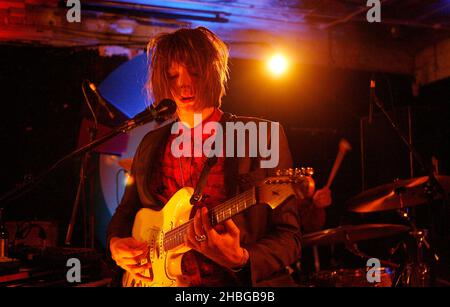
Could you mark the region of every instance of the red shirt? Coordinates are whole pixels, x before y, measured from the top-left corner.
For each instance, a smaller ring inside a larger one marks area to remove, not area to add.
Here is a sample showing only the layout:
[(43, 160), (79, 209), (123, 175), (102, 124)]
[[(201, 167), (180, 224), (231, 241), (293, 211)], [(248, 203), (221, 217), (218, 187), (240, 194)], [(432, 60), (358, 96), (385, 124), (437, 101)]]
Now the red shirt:
[[(187, 186), (195, 188), (207, 158), (202, 152), (200, 157), (194, 156), (194, 149), (204, 147), (195, 147), (194, 141), (201, 142), (194, 139), (194, 130), (203, 127), (206, 123), (214, 121), (219, 122), (222, 116), (223, 112), (216, 108), (212, 115), (195, 128), (190, 128), (184, 127), (185, 133), (190, 130), (191, 136), (191, 157), (176, 157), (172, 154), (171, 147), (172, 142), (180, 135), (171, 134), (164, 148), (163, 154), (158, 162), (160, 166), (156, 169), (156, 173), (153, 182), (156, 187), (156, 195), (163, 203), (167, 203), (170, 198), (180, 189)], [(183, 274), (189, 277), (192, 286), (217, 286), (236, 285), (231, 274), (225, 269), (196, 251), (193, 250), (188, 252), (184, 255), (182, 260)], [(203, 196), (201, 204), (210, 208), (222, 203), (226, 200), (226, 194), (224, 180), (224, 157), (218, 157), (217, 163), (211, 168), (207, 181), (202, 192)], [(210, 133), (202, 133), (201, 146), (212, 134)]]
[[(207, 158), (202, 152), (200, 157), (194, 156), (194, 149), (203, 148), (203, 142), (211, 136), (211, 133), (202, 133), (201, 147), (194, 144), (195, 141), (200, 142), (200, 140), (195, 140), (194, 135), (194, 129), (201, 129), (201, 127), (191, 128), (184, 127), (184, 133), (191, 132), (191, 156), (186, 157), (182, 156), (178, 158), (173, 155), (171, 149), (172, 142), (181, 134), (171, 134), (165, 147), (164, 152), (159, 162), (160, 166), (157, 170), (158, 174), (157, 176), (159, 184), (157, 189), (159, 199), (165, 204), (177, 191), (183, 187), (191, 187), (195, 188), (199, 179), (202, 170)], [(207, 183), (203, 190), (203, 205), (210, 207), (214, 206), (226, 200), (226, 194), (224, 184), (224, 157), (218, 157), (217, 163), (212, 167), (208, 177)], [(212, 115), (202, 122), (203, 127), (207, 122), (219, 122), (223, 113), (219, 109), (215, 109)]]

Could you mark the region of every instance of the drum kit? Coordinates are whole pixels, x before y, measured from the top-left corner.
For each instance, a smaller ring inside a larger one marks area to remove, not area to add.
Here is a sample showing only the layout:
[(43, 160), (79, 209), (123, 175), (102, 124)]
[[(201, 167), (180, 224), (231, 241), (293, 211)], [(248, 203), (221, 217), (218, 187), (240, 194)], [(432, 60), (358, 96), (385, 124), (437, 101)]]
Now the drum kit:
[[(372, 267), (351, 269), (340, 268), (333, 270), (321, 270), (316, 266), (316, 272), (307, 278), (311, 286), (356, 287), (377, 287), (418, 286), (431, 286), (432, 281), (430, 269), (440, 259), (434, 248), (430, 245), (427, 230), (417, 228), (414, 216), (409, 213), (413, 207), (427, 205), (432, 206), (435, 200), (448, 200), (450, 188), (450, 176), (436, 176), (431, 177), (439, 184), (431, 184), (428, 176), (396, 181), (370, 189), (350, 199), (347, 204), (350, 212), (365, 214), (384, 211), (391, 211), (396, 210), (400, 217), (406, 224), (378, 224), (344, 225), (334, 228), (307, 234), (303, 236), (303, 246), (315, 248), (315, 261), (317, 265), (317, 246), (334, 246), (338, 244), (343, 244), (353, 254), (365, 260), (371, 259), (371, 257), (360, 251), (356, 244), (362, 241), (391, 237), (395, 235), (406, 235), (412, 239), (410, 244), (412, 248), (407, 248), (409, 254), (403, 263), (394, 263), (389, 260), (379, 260), (381, 265), (377, 268), (380, 278), (379, 282), (370, 282), (366, 275)], [(426, 260), (424, 256), (424, 250), (430, 252), (432, 261)], [(440, 191), (436, 193), (431, 190), (439, 187)]]

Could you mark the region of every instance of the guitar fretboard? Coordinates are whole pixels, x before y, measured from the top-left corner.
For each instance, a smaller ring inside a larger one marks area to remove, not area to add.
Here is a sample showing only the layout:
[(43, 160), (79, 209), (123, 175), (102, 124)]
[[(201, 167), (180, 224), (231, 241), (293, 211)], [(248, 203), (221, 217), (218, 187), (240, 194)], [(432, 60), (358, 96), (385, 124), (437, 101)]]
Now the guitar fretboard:
[[(252, 188), (221, 204), (215, 207), (209, 211), (209, 216), (211, 224), (213, 227), (236, 215), (250, 207), (256, 204), (255, 188), (253, 186)], [(164, 248), (166, 252), (184, 243), (187, 231), (194, 219), (190, 219), (189, 221), (167, 232), (164, 237)]]

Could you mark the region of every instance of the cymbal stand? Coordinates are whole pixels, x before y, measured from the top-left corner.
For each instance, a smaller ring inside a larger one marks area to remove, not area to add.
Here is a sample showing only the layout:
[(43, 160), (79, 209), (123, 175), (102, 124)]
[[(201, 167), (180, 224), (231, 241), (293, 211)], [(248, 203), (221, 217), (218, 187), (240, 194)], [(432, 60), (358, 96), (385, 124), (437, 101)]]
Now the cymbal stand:
[[(404, 144), (406, 145), (410, 153), (421, 168), (428, 176), (428, 180), (424, 188), (425, 194), (427, 195), (429, 208), (431, 207), (436, 195), (441, 195), (445, 201), (449, 200), (441, 184), (437, 179), (432, 165), (426, 165), (423, 158), (417, 151), (410, 141), (408, 141), (403, 132), (399, 129), (398, 125), (391, 117), (386, 110), (382, 101), (374, 93), (374, 103), (381, 111)], [(405, 272), (408, 272), (408, 268), (412, 268), (414, 270), (420, 268), (418, 272), (420, 276), (423, 273), (429, 277), (431, 276), (431, 283), (434, 283), (434, 272), (430, 273), (428, 269), (423, 268), (425, 264), (423, 261), (422, 250), (423, 245), (433, 253), (434, 262), (434, 266), (439, 259), (438, 255), (434, 252), (434, 248), (431, 248), (427, 240), (427, 236), (423, 230), (418, 230), (415, 224), (409, 216), (409, 212), (403, 208), (405, 208), (402, 197), (403, 191), (394, 191), (400, 196), (401, 208), (400, 215), (406, 219), (411, 226), (412, 230), (411, 235), (415, 238), (416, 242), (415, 260), (405, 266), (405, 270), (399, 274), (398, 279), (400, 279)], [(408, 273), (406, 280), (406, 285), (416, 285), (410, 278), (412, 275)], [(433, 242), (436, 235), (432, 230), (431, 234)], [(423, 284), (423, 279), (420, 279), (417, 285)], [(431, 229), (433, 230), (433, 225), (431, 225)]]
[[(424, 229), (418, 229), (415, 222), (411, 217), (407, 208), (397, 210), (401, 217), (407, 221), (411, 228), (409, 233), (414, 240), (415, 243), (409, 248), (408, 258), (398, 271), (393, 282), (393, 286), (400, 286), (398, 285), (413, 287), (420, 287), (429, 286), (434, 282), (434, 278), (432, 270), (432, 265), (430, 265), (425, 261), (424, 250), (432, 252), (434, 261), (439, 261), (439, 257), (433, 250), (427, 239), (428, 235), (428, 230)], [(400, 193), (400, 201), (403, 201)]]

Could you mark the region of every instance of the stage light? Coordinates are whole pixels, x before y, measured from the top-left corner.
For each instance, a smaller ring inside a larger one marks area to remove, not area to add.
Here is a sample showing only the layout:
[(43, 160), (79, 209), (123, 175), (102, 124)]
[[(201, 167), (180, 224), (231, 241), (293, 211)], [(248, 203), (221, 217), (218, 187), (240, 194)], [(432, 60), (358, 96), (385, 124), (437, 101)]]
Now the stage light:
[(268, 68), (271, 73), (275, 76), (277, 77), (282, 75), (287, 70), (288, 64), (287, 58), (280, 54), (276, 54), (269, 59), (268, 64)]

